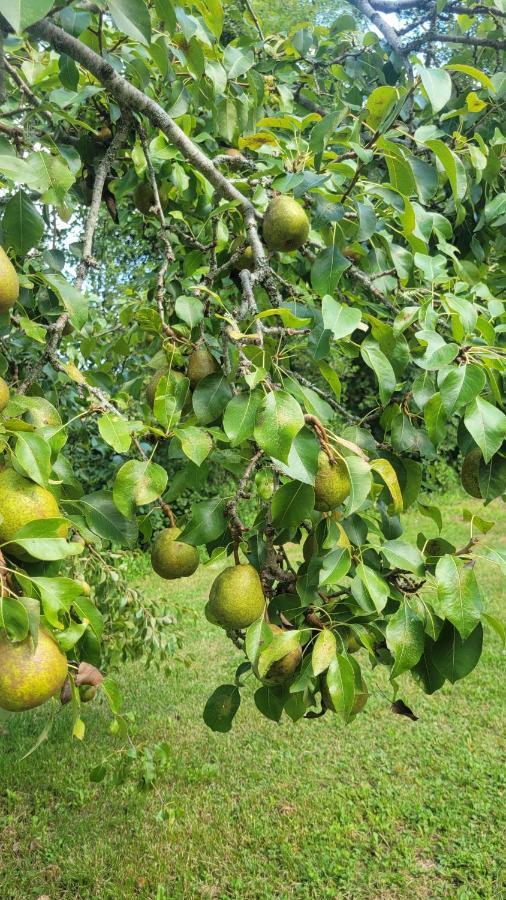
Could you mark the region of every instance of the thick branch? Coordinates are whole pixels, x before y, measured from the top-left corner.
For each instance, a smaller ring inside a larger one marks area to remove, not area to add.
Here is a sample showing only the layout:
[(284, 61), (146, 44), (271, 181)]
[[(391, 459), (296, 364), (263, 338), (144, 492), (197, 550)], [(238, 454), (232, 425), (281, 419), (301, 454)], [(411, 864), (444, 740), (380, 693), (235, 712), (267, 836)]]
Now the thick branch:
[(349, 0), (350, 4), (353, 6), (374, 24), (384, 37), (391, 48), (400, 56), (405, 59), (408, 74), (412, 75), (411, 65), (405, 58), (406, 51), (399, 40), (397, 32), (368, 0)]

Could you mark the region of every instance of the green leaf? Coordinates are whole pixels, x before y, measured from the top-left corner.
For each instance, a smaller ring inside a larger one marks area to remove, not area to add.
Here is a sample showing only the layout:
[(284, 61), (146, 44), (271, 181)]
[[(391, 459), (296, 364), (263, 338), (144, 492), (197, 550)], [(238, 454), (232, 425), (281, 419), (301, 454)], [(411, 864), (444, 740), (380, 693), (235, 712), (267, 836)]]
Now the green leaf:
[(479, 395), (475, 400), (470, 403), (465, 412), (464, 423), (467, 429), (482, 452), (484, 460), (487, 464), (493, 455), (501, 446), (506, 436), (506, 415)]
[(113, 488), (113, 500), (118, 509), (125, 517), (130, 519), (134, 517), (136, 507), (151, 503), (162, 495), (167, 485), (168, 477), (167, 472), (160, 465), (144, 460), (128, 460), (117, 472)]
[(86, 322), (88, 317), (88, 299), (86, 295), (77, 290), (74, 286), (69, 284), (62, 275), (58, 274), (52, 275), (44, 275), (44, 280), (58, 296), (70, 318), (72, 325), (79, 331)]
[(275, 722), (279, 722), (281, 718), (283, 711), (285, 696), (285, 692), (283, 688), (277, 687), (262, 686), (255, 692), (254, 697), (255, 704), (260, 712), (267, 718)]
[(144, 44), (149, 45), (151, 41), (151, 26), (149, 12), (144, 0), (108, 0), (108, 6), (112, 19), (119, 30), (130, 37), (134, 40)]
[(232, 446), (236, 446), (242, 443), (247, 439), (252, 437), (258, 410), (262, 401), (262, 394), (259, 392), (244, 392), (234, 396), (227, 405), (223, 418), (223, 427), (226, 434), (230, 441)]
[(283, 474), (294, 480), (302, 482), (309, 485), (314, 486), (318, 465), (318, 458), (320, 446), (312, 430), (304, 426), (295, 437), (291, 446), (288, 457), (288, 462), (284, 463), (279, 460), (274, 460), (275, 464)]
[(327, 670), (333, 660), (336, 656), (336, 639), (333, 633), (330, 629), (325, 629), (320, 631), (315, 641), (312, 653), (312, 666), (314, 675), (318, 675)]
[(288, 464), (288, 459), (293, 440), (304, 424), (304, 417), (299, 404), (292, 396), (284, 391), (271, 391), (265, 398), (258, 412), (254, 432), (254, 437), (259, 446), (270, 456)]
[(350, 481), (350, 492), (348, 498), (345, 503), (344, 515), (347, 517), (360, 508), (365, 501), (371, 489), (372, 481), (370, 466), (365, 460), (358, 456), (349, 455), (344, 458)]
[(210, 434), (200, 427), (188, 426), (183, 429), (175, 429), (175, 435), (179, 438), (183, 452), (188, 458), (198, 466), (205, 460), (211, 451), (213, 446), (213, 442)]
[(239, 708), (241, 700), (238, 687), (235, 685), (224, 684), (217, 688), (209, 698), (204, 709), (203, 716), (205, 724), (213, 731), (223, 733), (228, 733), (231, 729), (233, 720)]
[(52, 8), (54, 0), (3, 0), (2, 7), (2, 13), (15, 32), (19, 33), (23, 31), (31, 25), (43, 18)]
[(179, 421), (182, 412), (188, 399), (189, 387), (189, 379), (185, 377), (177, 377), (175, 372), (171, 371), (161, 377), (157, 383), (153, 407), (154, 414), (158, 422), (163, 426), (169, 430)]
[(82, 594), (82, 590), (81, 586), (71, 579), (66, 577), (57, 577), (53, 578), (45, 577), (32, 577), (31, 580), (35, 586), (40, 596), (44, 615), (52, 627), (58, 630), (62, 630), (63, 626), (60, 620), (60, 614), (67, 613), (74, 600)]
[(246, 631), (245, 646), (246, 654), (252, 665), (256, 665), (261, 651), (273, 638), (273, 633), (265, 621), (263, 615), (249, 626)]
[(386, 405), (395, 389), (396, 383), (396, 378), (395, 373), (389, 361), (378, 345), (373, 341), (367, 340), (362, 343), (360, 352), (363, 360), (374, 372), (378, 380), (380, 397), (382, 404)]
[(433, 601), (436, 614), (449, 620), (455, 627), (464, 641), (475, 628), (481, 617), (482, 605), (482, 598), (473, 568), (469, 568), (463, 561), (449, 555), (445, 555), (437, 563), (435, 574), (437, 582), (437, 602)]
[(447, 621), (432, 649), (431, 658), (438, 671), (452, 684), (465, 677), (474, 669), (478, 662), (482, 652), (483, 634), (482, 624), (478, 624), (472, 633), (464, 640), (460, 636), (457, 630), (451, 623)]
[(0, 596), (0, 625), (6, 632), (9, 640), (13, 642), (20, 642), (26, 639), (29, 633), (29, 618), (28, 611), (21, 598)]
[(31, 522), (22, 527), (15, 535), (13, 541), (36, 559), (47, 561), (58, 560), (77, 555), (81, 553), (83, 549), (82, 545), (75, 543), (69, 543), (61, 536), (62, 526), (68, 524), (66, 519), (59, 518), (50, 518)]
[(79, 505), (82, 509), (88, 526), (92, 532), (113, 543), (123, 546), (132, 547), (136, 542), (138, 534), (138, 528), (135, 521), (129, 521), (118, 509), (113, 501), (113, 493), (106, 491), (98, 491), (79, 498)]
[(475, 365), (465, 365), (450, 369), (440, 384), (440, 393), (446, 412), (450, 414), (471, 402), (484, 388), (486, 381), (485, 373), (481, 368)]
[(19, 190), (8, 202), (5, 207), (2, 223), (3, 241), (5, 245), (11, 247), (20, 255), (24, 256), (27, 252), (38, 244), (45, 231), (44, 221), (34, 205), (25, 192)]
[(131, 443), (131, 434), (128, 424), (125, 419), (111, 413), (107, 413), (98, 418), (98, 428), (101, 436), (105, 442), (112, 446), (116, 453), (122, 454), (127, 452)]
[(450, 71), (457, 71), (467, 75), (472, 79), (477, 81), (491, 93), (495, 93), (496, 90), (494, 85), (489, 76), (476, 67), (465, 64), (450, 63), (446, 65), (445, 68)]
[(351, 563), (351, 558), (348, 550), (339, 547), (324, 555), (322, 562), (322, 566), (319, 575), (319, 586), (323, 587), (328, 584), (331, 585), (335, 584), (348, 573)]
[(386, 643), (394, 658), (394, 664), (391, 671), (391, 679), (395, 678), (418, 663), (423, 651), (425, 638), (424, 624), (404, 601), (395, 614), (390, 618), (386, 630)]
[(350, 721), (352, 717), (353, 704), (355, 695), (355, 679), (353, 667), (347, 657), (341, 654), (337, 654), (330, 662), (326, 676), (326, 684), (334, 710), (346, 723)]
[(351, 264), (349, 260), (343, 256), (338, 247), (334, 245), (323, 250), (318, 254), (312, 266), (311, 273), (311, 283), (314, 289), (321, 297), (334, 294), (343, 273)]
[(425, 575), (425, 567), (422, 555), (416, 547), (406, 541), (400, 540), (391, 540), (384, 542), (381, 546), (381, 551), (392, 568), (397, 568), (421, 576)]
[(393, 510), (394, 513), (399, 513), (403, 511), (403, 498), (397, 475), (394, 468), (388, 460), (382, 458), (371, 460), (370, 465), (371, 470), (378, 473), (386, 485), (392, 498)]
[(214, 499), (195, 504), (192, 508), (191, 516), (180, 537), (181, 541), (197, 546), (213, 542), (219, 538), (225, 530), (226, 526), (226, 521), (224, 515), (225, 504), (221, 498), (214, 498)]
[(431, 104), (434, 113), (438, 113), (449, 102), (452, 92), (452, 82), (448, 72), (443, 69), (427, 68), (420, 66), (418, 70), (424, 88)]
[(211, 374), (202, 379), (197, 385), (193, 393), (192, 401), (194, 410), (199, 422), (205, 425), (213, 422), (219, 418), (222, 414), (232, 396), (232, 391), (229, 383), (223, 374)]
[(366, 102), (367, 121), (375, 131), (392, 109), (397, 101), (399, 96), (397, 91), (393, 86), (384, 85), (374, 89), (369, 96)]
[(450, 183), (456, 206), (459, 206), (460, 202), (465, 196), (467, 192), (467, 179), (465, 169), (459, 157), (445, 144), (439, 139), (425, 141), (426, 146), (432, 149), (438, 159), (446, 174)]
[(20, 465), (29, 477), (38, 484), (47, 487), (49, 478), (51, 471), (51, 453), (49, 445), (40, 434), (26, 432), (19, 432), (16, 439), (15, 456)]
[(265, 649), (262, 649), (258, 658), (258, 672), (260, 679), (266, 676), (272, 664), (281, 659), (287, 654), (299, 647), (307, 631), (286, 630), (281, 633), (276, 633)]
[(331, 296), (325, 295), (322, 301), (322, 312), (324, 327), (332, 332), (335, 339), (338, 340), (350, 335), (356, 328), (360, 322), (362, 317), (360, 310), (354, 307), (350, 307), (336, 301)]
[(424, 418), (428, 435), (434, 447), (438, 447), (441, 442), (445, 439), (447, 432), (447, 418), (440, 393), (436, 392), (428, 401), (425, 405), (424, 410)]
[(375, 570), (364, 564), (360, 563), (356, 568), (356, 574), (364, 586), (374, 605), (378, 613), (382, 612), (387, 602), (390, 591), (388, 583)]
[(75, 612), (83, 623), (88, 623), (96, 638), (100, 640), (102, 636), (104, 626), (102, 614), (92, 602), (86, 597), (81, 596), (73, 601), (72, 605)]
[(175, 303), (175, 311), (179, 319), (183, 321), (192, 329), (203, 320), (204, 314), (204, 305), (198, 298), (190, 296), (182, 296), (178, 297)]
[(296, 481), (290, 481), (279, 488), (275, 493), (272, 499), (272, 514), (273, 522), (277, 527), (288, 528), (298, 526), (304, 519), (309, 518), (314, 508), (315, 494), (312, 486)]

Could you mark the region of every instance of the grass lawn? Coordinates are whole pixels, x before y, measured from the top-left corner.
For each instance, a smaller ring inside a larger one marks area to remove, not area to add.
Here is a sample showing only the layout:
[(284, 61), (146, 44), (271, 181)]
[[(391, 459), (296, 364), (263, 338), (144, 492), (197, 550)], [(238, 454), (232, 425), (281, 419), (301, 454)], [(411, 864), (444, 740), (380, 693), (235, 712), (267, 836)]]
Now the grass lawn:
[[(142, 722), (141, 735), (149, 743), (166, 740), (172, 751), (168, 774), (148, 793), (89, 782), (88, 771), (115, 743), (106, 733), (105, 710), (97, 703), (86, 709), (87, 735), (83, 745), (69, 739), (67, 711), (62, 714), (48, 742), (26, 761), (19, 761), (43, 726), (47, 710), (10, 718), (0, 733), (0, 900), (154, 898), (316, 898), (389, 898), (506, 898), (504, 867), (506, 759), (504, 736), (504, 656), (497, 635), (487, 629), (483, 660), (467, 679), (428, 698), (404, 675), (402, 696), (421, 718), (415, 723), (392, 714), (381, 690), (389, 690), (383, 673), (368, 679), (372, 695), (365, 712), (346, 728), (331, 714), (320, 720), (275, 724), (260, 717), (248, 687), (231, 733), (214, 735), (204, 725), (200, 714), (213, 687), (231, 680), (241, 654), (200, 615), (196, 624), (187, 616), (185, 650), (194, 656), (194, 666), (176, 665), (168, 677), (135, 665), (120, 674), (127, 703)], [(143, 587), (149, 592), (169, 591), (175, 599), (200, 610), (216, 569), (203, 569), (185, 583), (166, 584), (153, 575)], [(488, 610), (504, 618), (503, 576), (490, 562), (483, 571)], [(451, 536), (465, 544), (469, 532), (461, 517), (462, 504), (472, 509), (473, 501), (456, 498), (444, 501)], [(485, 542), (506, 547), (506, 511), (496, 500), (488, 515), (498, 523)], [(412, 535), (420, 528), (432, 535), (432, 522), (412, 514), (406, 518)]]

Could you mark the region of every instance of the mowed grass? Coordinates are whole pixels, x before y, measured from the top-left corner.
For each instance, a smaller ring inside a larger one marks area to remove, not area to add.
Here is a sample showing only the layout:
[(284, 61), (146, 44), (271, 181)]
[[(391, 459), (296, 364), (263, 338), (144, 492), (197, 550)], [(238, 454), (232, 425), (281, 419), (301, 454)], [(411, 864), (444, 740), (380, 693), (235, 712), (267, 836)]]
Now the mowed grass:
[[(116, 745), (106, 732), (106, 710), (97, 703), (86, 710), (87, 736), (83, 745), (69, 739), (69, 717), (64, 711), (48, 742), (26, 761), (19, 760), (44, 725), (46, 710), (8, 719), (0, 738), (0, 896), (2, 900), (140, 898), (358, 898), (506, 898), (504, 869), (505, 831), (504, 657), (498, 637), (488, 629), (482, 662), (467, 679), (428, 698), (404, 675), (402, 695), (420, 717), (418, 723), (393, 715), (384, 694), (389, 688), (383, 672), (368, 679), (372, 694), (366, 712), (346, 728), (334, 717), (277, 725), (262, 718), (253, 705), (253, 684), (247, 688), (233, 730), (225, 735), (211, 733), (202, 722), (202, 709), (212, 688), (231, 679), (241, 655), (201, 614), (196, 622), (188, 615), (184, 649), (195, 658), (191, 668), (178, 663), (168, 677), (135, 664), (120, 674), (127, 706), (135, 711), (141, 724), (139, 738), (150, 744), (164, 739), (170, 746), (171, 762), (167, 773), (150, 793), (89, 782), (88, 770)], [(144, 585), (146, 592), (170, 591), (174, 599), (200, 610), (217, 569), (201, 569), (192, 580), (166, 585), (154, 575)], [(481, 565), (487, 605), (490, 611), (504, 617), (503, 578), (495, 565)], [(445, 533), (464, 545), (469, 532), (461, 517), (462, 504), (471, 509), (474, 502), (457, 498), (444, 501), (444, 513), (451, 526)], [(506, 547), (506, 514), (498, 502), (488, 511), (497, 524), (484, 542)], [(409, 532), (435, 533), (430, 521), (412, 514), (406, 517)]]

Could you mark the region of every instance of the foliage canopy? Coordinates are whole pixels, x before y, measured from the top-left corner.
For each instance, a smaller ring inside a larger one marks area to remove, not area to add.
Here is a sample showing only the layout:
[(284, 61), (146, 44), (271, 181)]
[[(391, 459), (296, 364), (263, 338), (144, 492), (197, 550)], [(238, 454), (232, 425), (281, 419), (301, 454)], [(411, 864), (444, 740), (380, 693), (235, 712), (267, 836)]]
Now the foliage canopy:
[[(401, 513), (417, 502), (424, 467), (436, 457), (450, 424), (456, 425), (465, 462), (464, 488), (488, 503), (506, 492), (504, 381), (506, 219), (504, 105), (504, 13), (500, 7), (447, 3), (442, 12), (423, 3), (355, 0), (341, 15), (270, 36), (247, 1), (240, 33), (233, 37), (221, 1), (120, 0), (52, 8), (51, 0), (3, 3), (3, 101), (0, 110), (1, 243), (20, 276), (20, 299), (10, 296), (2, 316), (1, 373), (12, 391), (0, 425), (4, 462), (57, 498), (61, 517), (31, 522), (15, 534), (26, 561), (4, 546), (0, 621), (11, 642), (37, 636), (39, 620), (73, 661), (104, 665), (110, 656), (103, 626), (124, 637), (116, 656), (138, 655), (143, 640), (129, 638), (140, 620), (154, 656), (166, 621), (132, 613), (113, 593), (119, 549), (151, 541), (160, 508), (173, 528), (178, 495), (218, 467), (236, 478), (236, 492), (197, 504), (179, 522), (178, 542), (200, 548), (213, 563), (229, 555), (259, 572), (268, 615), (226, 633), (246, 655), (230, 685), (220, 686), (206, 705), (205, 722), (218, 731), (229, 731), (247, 674), (259, 678), (255, 705), (269, 719), (313, 717), (332, 710), (348, 723), (368, 701), (363, 663), (389, 666), (394, 700), (408, 671), (428, 694), (469, 674), (480, 658), (484, 622), (501, 632), (501, 624), (486, 614), (477, 576), (481, 559), (504, 567), (506, 560), (485, 538), (492, 522), (469, 515), (469, 542), (459, 549), (446, 539), (438, 502), (418, 507), (438, 527), (439, 538), (403, 538)], [(72, 433), (83, 422), (97, 421), (100, 440), (117, 462), (113, 483), (93, 491), (72, 469)], [(377, 386), (376, 403), (360, 420), (341, 401), (341, 376), (352, 362), (372, 372)], [(278, 196), (302, 228), (278, 217), (272, 246), (291, 246), (292, 253), (269, 251), (262, 240), (262, 216)], [(83, 597), (79, 558), (106, 561), (110, 589)], [(122, 721), (116, 686), (107, 678), (103, 688), (114, 714)], [(73, 686), (74, 734), (83, 736), (79, 692)], [(317, 497), (324, 467), (327, 499)], [(225, 603), (249, 598), (229, 590)], [(395, 28), (381, 12), (397, 12)]]

